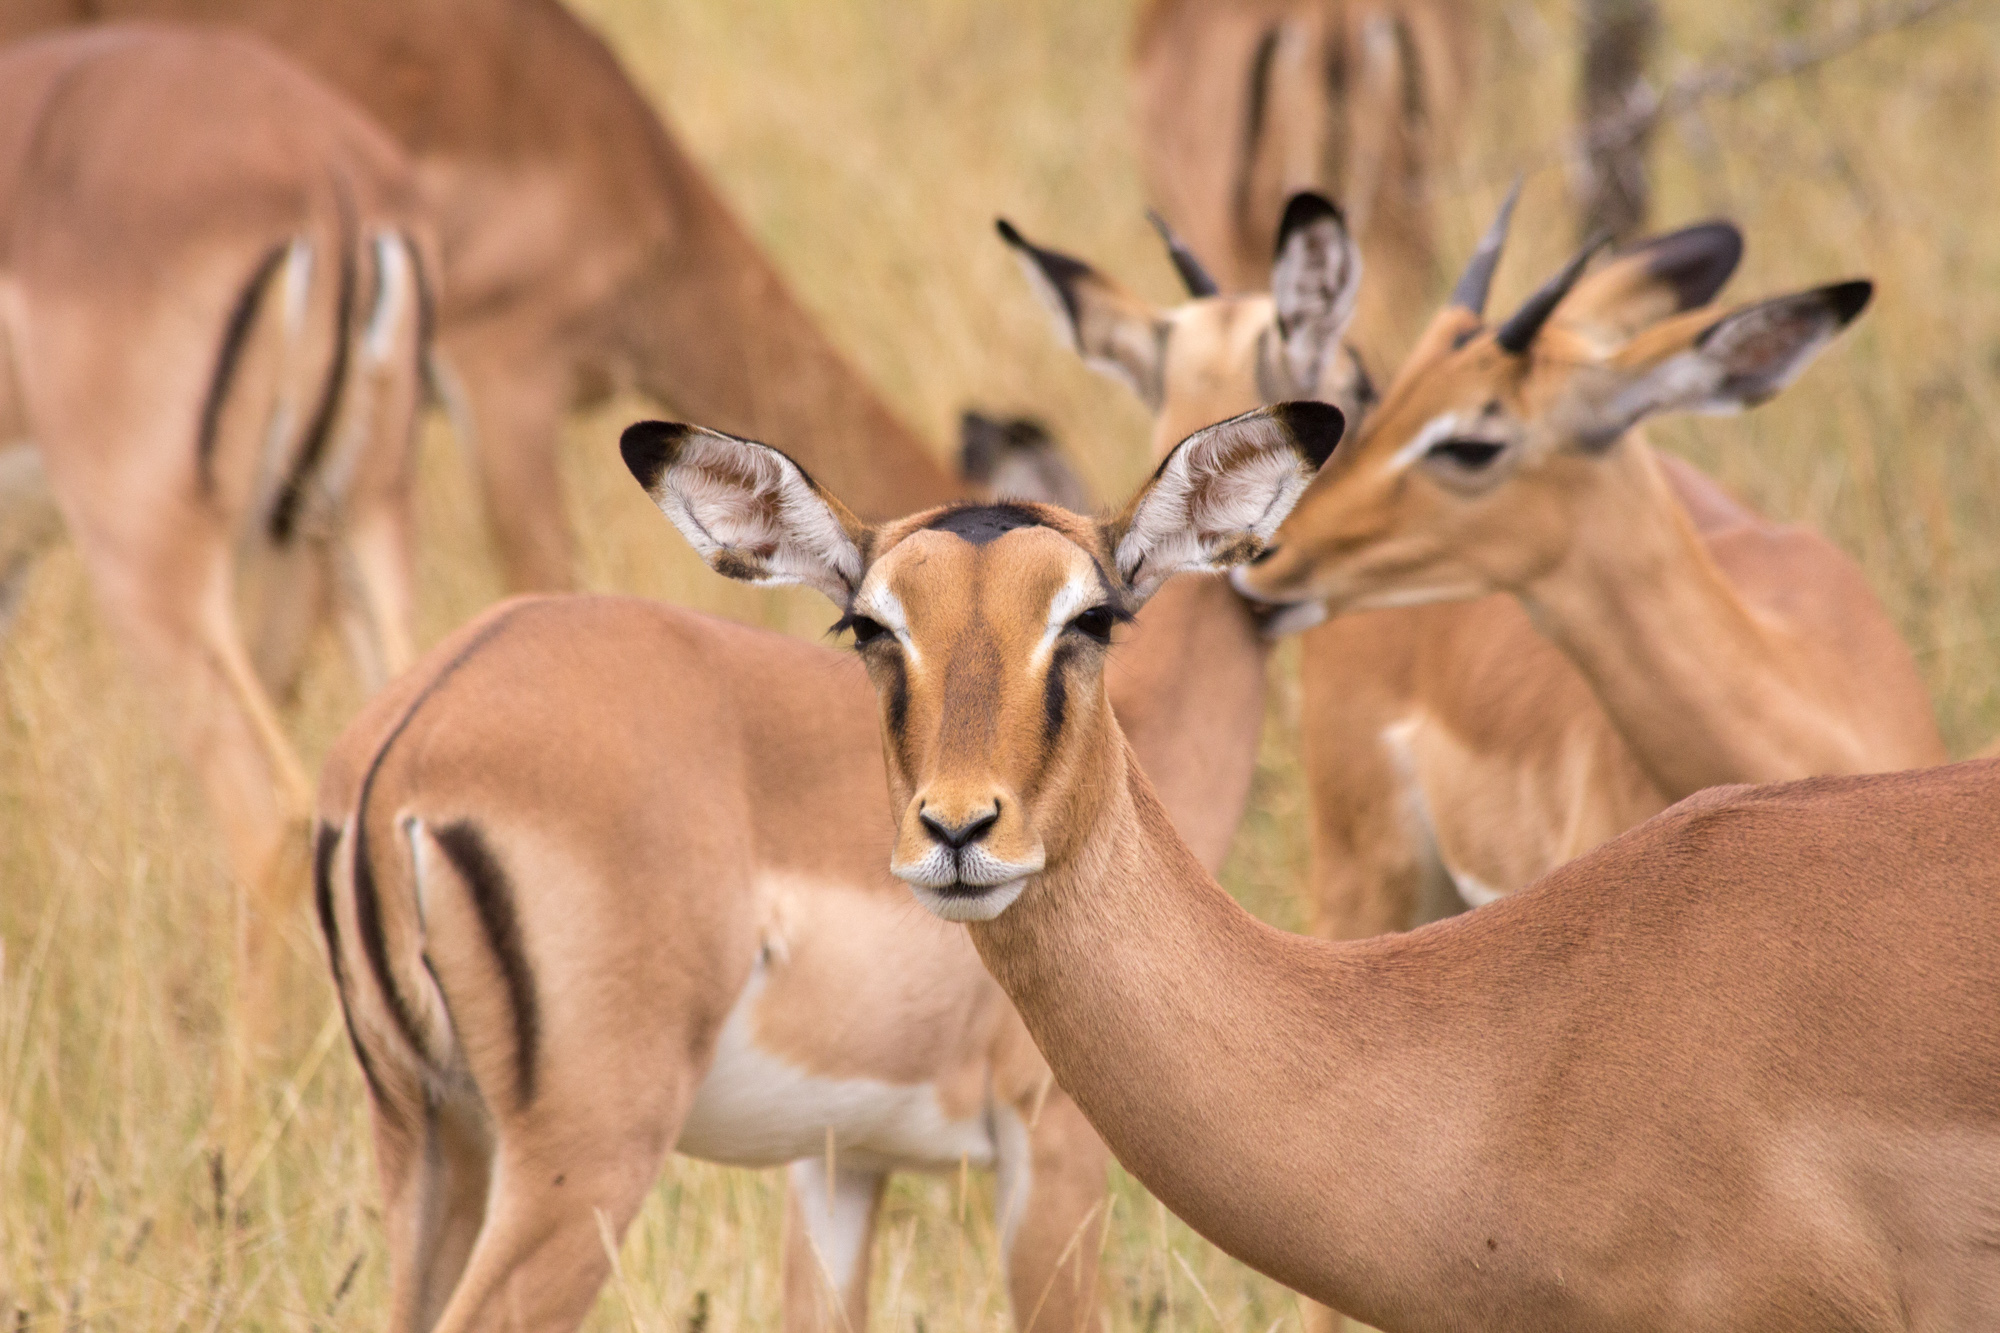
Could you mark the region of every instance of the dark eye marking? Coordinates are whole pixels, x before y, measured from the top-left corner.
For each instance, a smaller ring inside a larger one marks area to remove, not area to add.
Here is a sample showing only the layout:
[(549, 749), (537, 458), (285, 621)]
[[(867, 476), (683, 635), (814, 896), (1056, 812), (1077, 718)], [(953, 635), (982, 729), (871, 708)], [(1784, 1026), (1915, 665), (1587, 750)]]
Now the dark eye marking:
[(863, 648), (888, 633), (887, 627), (867, 616), (850, 613), (840, 618), (828, 632), (837, 636), (841, 631), (852, 631), (855, 648)]
[(1109, 645), (1114, 626), (1119, 623), (1132, 621), (1133, 617), (1131, 613), (1109, 605), (1100, 605), (1084, 611), (1070, 620), (1063, 629), (1066, 633), (1072, 631), (1079, 633), (1101, 644)]
[(1505, 443), (1471, 438), (1451, 437), (1432, 445), (1426, 452), (1426, 458), (1441, 459), (1467, 471), (1478, 471), (1490, 466), (1506, 448)]

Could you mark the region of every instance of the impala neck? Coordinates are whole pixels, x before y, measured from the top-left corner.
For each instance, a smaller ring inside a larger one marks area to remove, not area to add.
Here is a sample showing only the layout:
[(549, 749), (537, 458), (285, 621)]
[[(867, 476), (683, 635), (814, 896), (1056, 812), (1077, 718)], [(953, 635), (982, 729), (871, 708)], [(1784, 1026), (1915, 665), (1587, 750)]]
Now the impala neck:
[[(1091, 831), (1073, 854), (1043, 872), (999, 919), (969, 928), (985, 964), (1015, 1003), (1051, 1068), (1125, 1166), (1171, 1209), (1209, 1239), (1287, 1285), (1364, 1317), (1406, 1307), (1384, 1283), (1399, 1253), (1445, 1226), (1444, 1202), (1423, 1184), (1447, 1173), (1441, 1155), (1479, 1137), (1475, 1125), (1439, 1132), (1448, 1113), (1495, 1104), (1485, 1063), (1463, 1034), (1480, 1034), (1482, 1020), (1432, 996), (1413, 1003), (1406, 969), (1383, 968), (1381, 942), (1335, 945), (1278, 931), (1256, 920), (1219, 888), (1180, 841), (1122, 737), (1107, 726), (1107, 781), (1093, 784), (1095, 806), (1074, 811)], [(1437, 1115), (1410, 1116), (1410, 1106), (1439, 1109)]]
[(1123, 632), (1106, 672), (1107, 687), (1121, 727), (1180, 835), (1210, 874), (1218, 872), (1230, 849), (1251, 789), (1262, 723), (1269, 646), (1247, 604), (1219, 577), (1184, 577), (1169, 583), (1144, 607), (1136, 623)]
[(1864, 771), (1871, 766), (1865, 743), (1814, 677), (1813, 664), (1800, 639), (1755, 612), (1718, 567), (1646, 443), (1632, 435), (1589, 470), (1594, 493), (1572, 507), (1576, 520), (1568, 557), (1551, 572), (1516, 590), (1538, 627), (1569, 655), (1588, 680), (1635, 757), (1670, 801), (1721, 783), (1779, 781), (1813, 774)]

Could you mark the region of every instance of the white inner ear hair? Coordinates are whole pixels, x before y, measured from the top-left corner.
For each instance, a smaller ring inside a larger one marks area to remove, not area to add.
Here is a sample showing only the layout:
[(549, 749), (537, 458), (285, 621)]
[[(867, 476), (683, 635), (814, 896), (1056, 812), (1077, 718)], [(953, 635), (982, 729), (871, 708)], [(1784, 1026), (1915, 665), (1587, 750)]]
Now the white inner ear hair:
[(684, 441), (679, 456), (665, 474), (657, 502), (700, 554), (713, 564), (718, 556), (734, 557), (731, 575), (756, 584), (807, 584), (844, 605), (862, 576), (860, 552), (796, 466), (769, 447), (697, 429)]
[(1360, 286), (1362, 258), (1343, 228), (1333, 218), (1325, 218), (1292, 234), (1273, 266), (1272, 288), (1288, 370), (1297, 391), (1310, 394), (1318, 385), (1327, 361), (1354, 312)]
[(1237, 551), (1249, 536), (1267, 543), (1311, 480), (1310, 472), (1277, 420), (1260, 411), (1224, 422), (1196, 434), (1177, 449), (1136, 510), (1116, 553), (1120, 573), (1142, 593), (1178, 570), (1215, 568), (1243, 557)]

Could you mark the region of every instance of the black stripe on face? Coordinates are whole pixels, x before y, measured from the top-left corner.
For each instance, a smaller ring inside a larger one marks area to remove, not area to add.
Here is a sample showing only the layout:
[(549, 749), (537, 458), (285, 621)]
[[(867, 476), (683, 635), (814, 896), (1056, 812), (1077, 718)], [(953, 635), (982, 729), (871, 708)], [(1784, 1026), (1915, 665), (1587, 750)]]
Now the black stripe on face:
[(477, 826), (469, 821), (460, 821), (432, 829), (433, 837), (468, 887), (490, 947), (505, 980), (514, 1019), (518, 1108), (525, 1110), (534, 1098), (539, 1028), (539, 1013), (534, 983), (514, 905), (512, 890), (505, 872)]
[(1079, 648), (1074, 642), (1065, 642), (1059, 637), (1050, 658), (1045, 677), (1044, 740), (1045, 748), (1053, 750), (1059, 740), (1066, 720), (1067, 700), (1067, 671)]
[(887, 706), (886, 719), (889, 732), (900, 748), (907, 722), (909, 696), (906, 664), (899, 653), (886, 655), (885, 669), (890, 672), (892, 677), (887, 693)]

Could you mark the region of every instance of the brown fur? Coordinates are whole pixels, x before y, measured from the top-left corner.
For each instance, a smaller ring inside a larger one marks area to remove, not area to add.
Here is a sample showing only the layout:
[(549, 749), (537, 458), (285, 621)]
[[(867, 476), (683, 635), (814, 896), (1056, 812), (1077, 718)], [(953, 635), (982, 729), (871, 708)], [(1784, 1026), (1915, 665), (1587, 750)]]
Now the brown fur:
[[(1665, 278), (1648, 278), (1645, 248), (1583, 280), (1524, 358), (1507, 355), (1487, 333), (1455, 350), (1445, 338), (1407, 367), (1360, 438), (1347, 444), (1280, 534), (1278, 554), (1241, 578), (1249, 591), (1274, 598), (1325, 597), (1332, 612), (1411, 596), (1486, 596), (1478, 601), (1348, 617), (1367, 630), (1399, 617), (1428, 635), (1427, 668), (1383, 645), (1358, 663), (1384, 708), (1406, 724), (1394, 746), (1404, 788), (1421, 793), (1427, 832), (1445, 865), (1502, 894), (1706, 785), (1929, 765), (1946, 757), (1912, 657), (1852, 562), (1817, 534), (1772, 524), (1728, 498), (1689, 465), (1655, 456), (1636, 434), (1603, 447), (1574, 438), (1593, 401), (1683, 350), (1724, 316), (1715, 310), (1679, 313)], [(1380, 863), (1380, 836), (1350, 813), (1342, 758), (1384, 747), (1383, 736), (1307, 708), (1308, 765), (1315, 782), (1317, 866)], [(1519, 440), (1489, 489), (1462, 496), (1420, 464), (1399, 468), (1389, 461), (1446, 410), (1474, 417), (1491, 406), (1490, 430)], [(1401, 925), (1421, 886), (1382, 898), (1382, 882), (1336, 871), (1323, 900), (1354, 934)], [(1547, 638), (1528, 635), (1530, 611)], [(1408, 814), (1378, 810), (1382, 825)]]
[[(917, 912), (884, 872), (890, 840), (869, 690), (849, 655), (662, 605), (612, 597), (509, 602), (458, 633), (366, 708), (328, 758), (320, 818), (341, 833), (326, 882), (337, 976), (375, 1093), (371, 1101), (391, 1239), (393, 1328), (575, 1327), (608, 1273), (596, 1211), (622, 1234), (657, 1174), (710, 1063), (719, 1026), (762, 955), (766, 987), (755, 1011), (758, 1045), (808, 1075), (936, 1085), (946, 1110), (967, 1115), (991, 1099), (1029, 1124), (1034, 1178), (1008, 1278), (1022, 1326), (1074, 1331), (1094, 1309), (1096, 1240), (1084, 1231), (1101, 1219), (1105, 1151), (1074, 1113), (960, 933)], [(507, 870), (541, 1015), (536, 1097), (517, 1104), (517, 1018), (466, 895), (445, 877), (432, 877), (420, 913), (406, 820), (475, 823)], [(786, 1253), (786, 1328), (865, 1327), (866, 1274), (830, 1306), (795, 1214)], [(417, 1013), (421, 1051), (405, 1040), (368, 958), (357, 912), (356, 815), (363, 817), (393, 987)], [(466, 1140), (454, 1125), (491, 1126)]]
[[(288, 687), (307, 637), (331, 600), (371, 684), (409, 661), (408, 447), (419, 396), (423, 276), (436, 254), (401, 154), (365, 117), (255, 38), (124, 24), (18, 44), (0, 55), (0, 374), (0, 444), (33, 442), (47, 502), (60, 508), (105, 610), (205, 789), (248, 908), (246, 945), (254, 977), (239, 1000), (254, 1025), (266, 1014), (276, 926), (303, 883), (300, 835), (310, 795), (303, 770), (279, 726), (269, 691)], [(392, 237), (406, 264), (376, 349), (368, 341), (384, 279), (377, 237)], [(311, 248), (312, 275), (290, 331), (288, 256), (295, 241)]]
[(561, 414), (617, 385), (634, 387), (693, 417), (779, 440), (868, 514), (884, 517), (950, 499), (960, 488), (829, 343), (693, 161), (669, 134), (601, 42), (554, 0), (359, 0), (333, 5), (271, 0), (15, 0), (0, 9), (0, 39), (85, 18), (140, 16), (237, 24), (262, 34), (371, 113), (414, 156), (445, 244), (438, 344), (448, 395), (471, 442), (509, 582), (515, 589), (566, 587), (573, 581), (554, 453)]
[[(1387, 1330), (1891, 1330), (1989, 1327), (2000, 1317), (2000, 1042), (1990, 1018), (2000, 1000), (2000, 874), (1989, 851), (2000, 763), (1705, 792), (1487, 910), (1402, 935), (1340, 944), (1288, 935), (1260, 923), (1227, 897), (1180, 843), (1119, 730), (1102, 688), (1102, 654), (1071, 661), (1068, 722), (1052, 737), (1027, 702), (1052, 608), (1041, 592), (1108, 569), (1105, 599), (1130, 602), (1118, 523), (1082, 530), (1047, 510), (1042, 521), (974, 545), (919, 519), (858, 533), (866, 557), (852, 612), (898, 614), (902, 628), (863, 650), (879, 692), (907, 688), (907, 706), (882, 710), (891, 799), (903, 810), (899, 874), (930, 803), (999, 802), (988, 839), (1041, 850), (1042, 864), (969, 933), (1060, 1080), (1128, 1168), (1172, 1209), (1219, 1246), (1297, 1290)], [(850, 538), (802, 538), (793, 555), (832, 563)]]
[(1456, 137), (1469, 99), (1474, 22), (1462, 0), (1153, 0), (1139, 12), (1133, 55), (1134, 100), (1143, 168), (1151, 194), (1227, 291), (1256, 290), (1271, 261), (1269, 241), (1289, 195), (1304, 188), (1322, 189), (1348, 206), (1371, 271), (1358, 322), (1358, 339), (1375, 359), (1391, 359), (1415, 332), (1409, 312), (1423, 309), (1434, 291), (1436, 273), (1431, 224), (1431, 183)]

